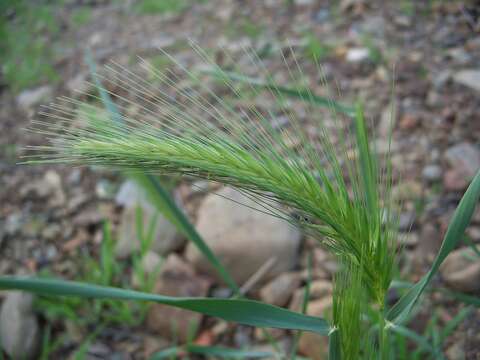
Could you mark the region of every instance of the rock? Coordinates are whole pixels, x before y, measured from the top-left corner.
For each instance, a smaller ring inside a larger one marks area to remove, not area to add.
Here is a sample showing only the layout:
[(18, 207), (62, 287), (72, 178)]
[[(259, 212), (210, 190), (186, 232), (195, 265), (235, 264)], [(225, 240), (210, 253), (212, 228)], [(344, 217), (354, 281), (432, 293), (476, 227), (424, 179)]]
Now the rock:
[(153, 239), (150, 250), (154, 251), (160, 254), (166, 254), (179, 248), (183, 245), (185, 239), (177, 234), (176, 227), (167, 220), (164, 216), (157, 212), (153, 205), (149, 203), (145, 192), (132, 181), (125, 181), (116, 196), (116, 203), (124, 207), (120, 222), (117, 242), (115, 246), (115, 253), (118, 258), (126, 258), (134, 251), (139, 249), (140, 241), (137, 236), (136, 222), (137, 208), (141, 209), (143, 217), (143, 227), (144, 233), (147, 233), (150, 225), (156, 220), (156, 228), (153, 234)]
[(440, 269), (442, 275), (447, 285), (456, 290), (466, 292), (475, 292), (480, 290), (480, 260), (472, 248), (462, 248), (454, 251), (446, 258)]
[(314, 2), (314, 0), (295, 0), (294, 3), (299, 6), (308, 6), (313, 4)]
[(454, 343), (450, 346), (448, 348), (445, 352), (446, 356), (447, 354), (447, 359), (452, 360), (464, 360), (466, 359), (465, 352), (465, 342), (464, 338), (460, 338), (459, 340)]
[(449, 148), (445, 153), (445, 158), (451, 167), (461, 166), (465, 171), (468, 176), (473, 177), (476, 173), (480, 167), (480, 150), (475, 146), (467, 142), (463, 142), (463, 143), (455, 145)]
[[(325, 280), (316, 280), (311, 283), (310, 286), (309, 301), (314, 300), (320, 300), (329, 299), (331, 302), (331, 298), (333, 291), (333, 286), (329, 281)], [(291, 311), (299, 312), (302, 310), (302, 306), (304, 299), (305, 287), (296, 290), (293, 295), (292, 300), (289, 307)], [(310, 303), (309, 306), (310, 309)]]
[(453, 75), (453, 80), (458, 83), (468, 87), (476, 91), (480, 92), (480, 69), (465, 69), (459, 71)]
[(432, 75), (432, 80), (431, 80), (434, 87), (434, 88), (438, 90), (444, 87), (452, 77), (452, 72), (449, 70), (443, 70), (433, 76)]
[[(175, 254), (170, 254), (163, 265), (157, 282), (155, 288), (155, 292), (162, 295), (190, 297), (203, 297), (207, 295), (210, 283), (206, 278), (196, 275), (192, 267)], [(186, 341), (190, 332), (198, 326), (201, 320), (201, 314), (188, 311), (159, 304), (153, 304), (150, 308), (147, 315), (146, 322), (148, 330), (159, 334), (163, 337), (182, 342)]]
[(461, 143), (451, 147), (445, 152), (444, 156), (451, 169), (445, 174), (444, 180), (444, 184), (448, 189), (455, 190), (462, 190), (467, 186), (469, 182), (480, 168), (480, 150), (474, 145), (467, 142)]
[(260, 291), (260, 296), (261, 300), (267, 303), (279, 306), (285, 306), (290, 298), (294, 290), (297, 289), (300, 284), (300, 277), (298, 273), (283, 273), (275, 278), (270, 282), (263, 287)]
[(419, 124), (421, 118), (417, 115), (412, 113), (405, 113), (400, 120), (399, 124), (399, 128), (406, 131), (415, 129)]
[(75, 97), (82, 97), (93, 92), (94, 88), (87, 80), (88, 76), (89, 76), (88, 72), (82, 72), (84, 73), (79, 73), (75, 76), (67, 81), (65, 86), (70, 93)]
[(22, 213), (13, 213), (8, 216), (7, 216), (4, 227), (5, 234), (8, 236), (12, 236), (18, 233), (21, 229), (24, 222), (24, 220), (21, 214)]
[(298, 345), (299, 352), (303, 355), (307, 357), (312, 360), (328, 360), (328, 337), (309, 332), (304, 332), (300, 338)]
[(354, 63), (359, 63), (368, 60), (370, 52), (368, 48), (352, 48), (347, 51), (345, 59), (349, 62)]
[(467, 236), (474, 242), (479, 242), (480, 240), (480, 226), (472, 226), (472, 225), (468, 227), (466, 231)]
[(40, 334), (38, 322), (32, 308), (33, 304), (33, 295), (21, 292), (8, 292), (6, 298), (2, 305), (0, 312), (0, 337), (3, 350), (13, 359), (30, 359), (35, 358), (38, 348), (40, 338)]
[[(275, 262), (268, 272), (261, 280), (265, 282), (271, 278), (283, 272), (291, 270), (297, 261), (297, 253), (301, 238), (300, 232), (289, 224), (279, 219), (249, 208), (259, 207), (255, 202), (234, 189), (226, 187), (218, 191), (218, 195), (212, 194), (207, 196), (199, 208), (199, 217), (196, 225), (198, 232), (239, 284), (243, 283), (268, 261), (273, 258)], [(192, 243), (187, 246), (186, 256), (196, 268), (218, 278), (218, 274)], [(238, 203), (246, 205), (241, 207)]]
[(422, 178), (428, 182), (436, 182), (442, 179), (442, 170), (441, 166), (432, 164), (433, 165), (428, 165), (424, 167), (422, 171)]
[(20, 108), (26, 112), (30, 112), (33, 108), (41, 102), (49, 99), (52, 95), (53, 91), (51, 86), (46, 85), (33, 89), (26, 90), (22, 92), (17, 96), (16, 100), (17, 104)]
[(409, 180), (399, 184), (395, 186), (392, 190), (392, 195), (394, 199), (402, 201), (403, 200), (415, 200), (419, 198), (422, 194), (422, 184), (413, 180)]
[(399, 219), (398, 229), (402, 232), (406, 232), (410, 231), (414, 224), (416, 219), (416, 215), (415, 211), (405, 211), (400, 214)]
[[(299, 341), (298, 348), (301, 354), (308, 356), (311, 360), (324, 360), (328, 359), (328, 338), (311, 332), (304, 332)], [(312, 316), (319, 317), (324, 317), (332, 309), (332, 301), (331, 297), (330, 297), (314, 301), (309, 303), (307, 313)]]
[(64, 205), (66, 201), (66, 196), (63, 190), (62, 185), (62, 181), (60, 175), (56, 172), (52, 170), (48, 170), (42, 179), (30, 182), (20, 189), (20, 196), (25, 197), (32, 196), (39, 199), (47, 199), (50, 205), (54, 207), (59, 207)]
[(100, 179), (96, 184), (95, 189), (95, 193), (99, 199), (105, 200), (109, 200), (115, 197), (115, 187), (113, 183), (106, 179)]
[(469, 182), (466, 178), (462, 172), (459, 172), (451, 169), (451, 170), (446, 171), (443, 178), (443, 184), (445, 188), (445, 190), (450, 191), (462, 191), (468, 186)]
[(417, 249), (417, 253), (416, 260), (425, 259), (431, 262), (435, 256), (440, 248), (442, 242), (442, 238), (440, 232), (439, 226), (431, 223), (426, 223), (428, 224), (423, 225), (420, 235), (419, 241)]
[(56, 223), (51, 223), (53, 224), (49, 224), (43, 229), (41, 234), (43, 239), (51, 241), (60, 238), (60, 237), (62, 233), (62, 229), (60, 225)]

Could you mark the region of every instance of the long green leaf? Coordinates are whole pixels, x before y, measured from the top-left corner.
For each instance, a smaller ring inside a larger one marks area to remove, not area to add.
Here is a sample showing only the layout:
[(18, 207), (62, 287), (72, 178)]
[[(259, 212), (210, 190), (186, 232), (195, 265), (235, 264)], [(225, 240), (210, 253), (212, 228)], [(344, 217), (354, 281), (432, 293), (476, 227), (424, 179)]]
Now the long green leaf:
[(422, 279), (409, 289), (407, 293), (391, 308), (387, 314), (387, 318), (390, 322), (401, 323), (408, 314), (430, 281), (437, 272), (442, 263), (448, 255), (462, 239), (466, 228), (469, 224), (475, 208), (480, 196), (480, 170), (475, 176), (461, 200), (450, 223), (440, 249), (429, 271)]
[(341, 334), (340, 334), (338, 329), (333, 330), (329, 335), (329, 342), (328, 346), (329, 348), (329, 352), (328, 359), (331, 360), (341, 360), (341, 345), (340, 338)]
[(256, 87), (282, 94), (294, 98), (309, 102), (314, 105), (326, 107), (333, 109), (351, 117), (355, 117), (355, 108), (341, 104), (332, 100), (312, 93), (310, 89), (304, 88), (292, 88), (280, 86), (270, 81), (266, 81), (261, 79), (249, 77), (244, 75), (229, 71), (214, 69), (208, 69), (206, 70), (202, 70), (202, 73), (209, 75), (219, 80), (223, 81), (227, 80), (247, 84), (253, 87)]
[(169, 358), (173, 355), (175, 355), (187, 352), (187, 353), (204, 355), (230, 359), (261, 358), (273, 358), (274, 354), (270, 352), (249, 350), (241, 350), (218, 346), (203, 346), (191, 344), (183, 346), (177, 346), (168, 348), (154, 354), (150, 358), (150, 360), (157, 360)]
[(0, 280), (0, 289), (13, 290), (22, 290), (46, 295), (73, 296), (85, 298), (104, 298), (120, 300), (151, 301), (192, 311), (246, 325), (308, 331), (314, 332), (323, 335), (328, 335), (330, 327), (328, 323), (322, 319), (297, 313), (281, 308), (253, 300), (239, 299), (193, 298), (172, 297), (117, 288), (100, 286), (76, 282), (52, 279), (44, 279), (28, 277), (2, 276)]
[(393, 328), (392, 327), (392, 331), (398, 334), (411, 340), (417, 344), (419, 348), (428, 352), (434, 356), (438, 353), (437, 352), (435, 348), (429, 343), (428, 339), (421, 335), (420, 335), (404, 326), (398, 325)]

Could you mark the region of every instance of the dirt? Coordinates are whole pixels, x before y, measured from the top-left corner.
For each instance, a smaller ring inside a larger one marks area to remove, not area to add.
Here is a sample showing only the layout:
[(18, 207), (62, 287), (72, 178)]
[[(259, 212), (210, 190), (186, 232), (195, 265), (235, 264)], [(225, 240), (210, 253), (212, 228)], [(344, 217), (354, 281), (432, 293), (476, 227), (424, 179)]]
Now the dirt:
[[(419, 243), (408, 246), (401, 263), (408, 280), (418, 279), (428, 267), (455, 207), (465, 189), (465, 184), (451, 184), (445, 174), (456, 169), (444, 157), (445, 151), (456, 144), (466, 142), (479, 149), (480, 129), (480, 90), (457, 83), (453, 75), (464, 68), (480, 71), (480, 3), (476, 1), (433, 2), (395, 1), (249, 1), (223, 1), (207, 0), (190, 5), (180, 12), (142, 15), (135, 11), (132, 2), (100, 1), (70, 1), (68, 6), (57, 9), (56, 16), (63, 25), (59, 38), (42, 40), (55, 42), (62, 50), (53, 63), (61, 81), (41, 84), (51, 86), (54, 96), (74, 95), (69, 86), (74, 78), (89, 73), (83, 57), (89, 47), (98, 65), (113, 60), (127, 67), (134, 66), (136, 55), (152, 60), (159, 55), (158, 46), (194, 65), (198, 62), (185, 42), (192, 37), (202, 48), (211, 49), (221, 64), (223, 55), (222, 46), (235, 50), (246, 44), (261, 52), (271, 47), (287, 52), (291, 43), (301, 56), (302, 69), (312, 80), (310, 85), (318, 92), (324, 92), (314, 65), (306, 53), (316, 50), (308, 38), (313, 36), (329, 50), (320, 59), (327, 79), (337, 87), (343, 102), (348, 103), (357, 98), (364, 101), (367, 113), (381, 134), (393, 99), (396, 111), (393, 162), (404, 183), (412, 184), (404, 198), (404, 213), (413, 214), (413, 223), (405, 226), (417, 235), (425, 235), (425, 226), (439, 230), (431, 237), (419, 236)], [(65, 278), (73, 278), (82, 264), (82, 255), (98, 258), (103, 219), (109, 219), (116, 225), (121, 210), (113, 202), (114, 190), (102, 191), (104, 185), (113, 189), (120, 184), (122, 176), (98, 169), (40, 165), (32, 166), (18, 164), (27, 153), (26, 146), (41, 145), (45, 140), (43, 136), (25, 131), (32, 119), (40, 117), (38, 104), (27, 111), (18, 106), (18, 96), (6, 83), (0, 89), (0, 226), (0, 274), (38, 273), (47, 269)], [(142, 326), (128, 329), (104, 329), (95, 341), (100, 354), (95, 358), (143, 358), (152, 346), (151, 335)], [(445, 342), (444, 351), (459, 343), (467, 359), (476, 359), (478, 355), (480, 313), (476, 309)], [(432, 307), (425, 307), (415, 329), (422, 330), (434, 310), (440, 314), (440, 325), (452, 318), (464, 305), (441, 296), (428, 295)], [(239, 326), (216, 338), (225, 345), (254, 344), (259, 342), (252, 333)], [(88, 24), (78, 27), (71, 25), (70, 12), (83, 7), (92, 9)], [(60, 359), (78, 349), (86, 338), (81, 336), (76, 340), (66, 341), (52, 356)], [(422, 170), (433, 163), (443, 169), (438, 180), (424, 180)], [(346, 61), (347, 55), (352, 48), (368, 48), (368, 57), (360, 61)], [(477, 215), (469, 230), (473, 243), (480, 243), (480, 219)], [(268, 60), (271, 71), (279, 78), (285, 77), (285, 69), (278, 60)], [(48, 188), (47, 170), (57, 174), (60, 180), (60, 189)], [(72, 331), (60, 321), (53, 324), (53, 333), (57, 338)], [(199, 198), (188, 193), (186, 207), (194, 217)], [(214, 328), (211, 319), (204, 321), (200, 334)]]

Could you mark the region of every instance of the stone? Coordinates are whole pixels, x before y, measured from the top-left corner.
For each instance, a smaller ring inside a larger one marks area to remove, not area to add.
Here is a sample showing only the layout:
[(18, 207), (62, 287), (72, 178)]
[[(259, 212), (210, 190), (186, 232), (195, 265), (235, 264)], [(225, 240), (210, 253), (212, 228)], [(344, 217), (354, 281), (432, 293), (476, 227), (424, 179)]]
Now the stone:
[(480, 92), (480, 69), (465, 69), (459, 71), (453, 75), (453, 78), (454, 82), (455, 82), (470, 88), (476, 91)]
[(462, 190), (467, 186), (469, 182), (480, 168), (480, 151), (477, 146), (467, 142), (464, 142), (448, 148), (444, 155), (445, 159), (450, 167), (450, 170), (445, 173), (444, 180), (444, 185), (450, 190)]
[(365, 62), (369, 58), (370, 52), (368, 48), (352, 48), (347, 51), (347, 52), (345, 57), (348, 62), (355, 63)]
[(17, 234), (21, 229), (24, 222), (24, 220), (21, 213), (13, 213), (9, 215), (8, 215), (5, 222), (4, 229), (6, 235), (8, 236), (12, 236)]
[[(301, 354), (308, 356), (311, 360), (324, 360), (328, 359), (328, 338), (311, 332), (306, 332), (301, 335), (298, 345), (298, 348)], [(332, 309), (332, 301), (331, 296), (323, 299), (317, 300), (309, 303), (306, 314), (317, 317), (324, 317)]]
[(65, 85), (68, 91), (75, 97), (82, 97), (93, 92), (94, 91), (94, 87), (91, 83), (87, 82), (88, 76), (89, 76), (88, 72), (79, 73), (72, 78), (67, 81)]
[(445, 152), (445, 158), (450, 166), (454, 168), (457, 167), (461, 167), (464, 171), (467, 176), (473, 177), (476, 173), (480, 167), (480, 149), (476, 146), (472, 144), (467, 142), (462, 143), (458, 144), (451, 147)]
[(468, 186), (469, 182), (463, 173), (452, 169), (445, 171), (445, 173), (443, 179), (443, 184), (445, 188), (445, 190), (450, 191), (462, 191)]
[(479, 242), (480, 240), (480, 226), (474, 226), (472, 225), (468, 227), (466, 231), (467, 236), (474, 242)]
[(50, 205), (54, 207), (59, 207), (63, 206), (66, 202), (66, 196), (63, 190), (61, 177), (58, 173), (52, 170), (48, 170), (44, 175), (42, 179), (30, 182), (20, 189), (20, 196), (24, 198), (27, 197), (32, 196), (39, 199), (47, 199)]
[(397, 200), (401, 201), (410, 200), (415, 200), (419, 198), (422, 194), (422, 184), (418, 182), (412, 180), (408, 180), (393, 187), (392, 192), (392, 197)]
[(417, 115), (412, 113), (405, 113), (401, 118), (399, 122), (399, 128), (406, 131), (415, 129), (419, 124), (421, 118)]
[(143, 230), (144, 234), (148, 232), (149, 226), (155, 223), (156, 225), (150, 250), (154, 251), (162, 255), (167, 254), (181, 247), (186, 240), (178, 234), (175, 226), (172, 224), (149, 203), (147, 196), (143, 190), (137, 184), (132, 181), (126, 181), (121, 186), (115, 198), (117, 204), (125, 207), (121, 216), (117, 242), (115, 246), (115, 253), (117, 257), (121, 259), (130, 256), (132, 252), (138, 250), (140, 245), (140, 240), (137, 235), (137, 209), (140, 209), (143, 217)]
[[(251, 208), (258, 208), (257, 203), (231, 188), (226, 187), (221, 189), (215, 194), (208, 195), (200, 205), (196, 227), (206, 243), (219, 258), (222, 263), (230, 272), (237, 283), (242, 284), (248, 279), (263, 265), (271, 259), (276, 260), (274, 264), (260, 281), (264, 283), (273, 277), (293, 268), (297, 261), (301, 235), (298, 230), (286, 222)], [(187, 246), (186, 256), (197, 269), (212, 275), (221, 281), (216, 271), (192, 243)]]
[[(157, 282), (155, 286), (155, 293), (170, 296), (195, 297), (206, 297), (210, 285), (210, 281), (204, 277), (196, 275), (193, 268), (185, 262), (176, 254), (170, 254), (163, 265)], [(200, 314), (160, 304), (153, 304), (149, 309), (146, 319), (147, 329), (171, 340), (175, 340), (181, 342), (185, 342), (189, 336), (191, 331), (194, 331), (201, 321), (202, 315)]]
[(435, 89), (439, 90), (445, 86), (449, 81), (452, 77), (452, 71), (447, 69), (439, 72), (434, 75), (431, 80), (433, 85)]
[(403, 232), (407, 232), (411, 230), (415, 223), (416, 217), (416, 215), (415, 211), (405, 211), (399, 214), (399, 222), (398, 227), (399, 231)]
[[(332, 283), (326, 280), (314, 280), (310, 285), (309, 302), (309, 309), (312, 302), (312, 300), (319, 300), (330, 299), (331, 302), (331, 297), (333, 292), (333, 288)], [(300, 288), (295, 291), (289, 306), (290, 310), (297, 312), (301, 312), (305, 293), (305, 287)]]
[(47, 100), (52, 97), (53, 91), (51, 86), (46, 85), (34, 89), (30, 89), (22, 91), (17, 97), (16, 100), (18, 106), (27, 113), (31, 112), (34, 107), (43, 101)]
[(0, 337), (3, 350), (13, 359), (34, 359), (37, 353), (40, 337), (39, 325), (36, 316), (33, 311), (33, 295), (22, 292), (8, 292), (0, 311)]
[(464, 292), (475, 292), (480, 290), (480, 260), (473, 249), (464, 247), (456, 250), (450, 253), (440, 268), (442, 276), (448, 286), (456, 290)]
[(270, 282), (263, 287), (260, 291), (260, 296), (261, 300), (267, 303), (272, 304), (278, 306), (285, 306), (292, 295), (293, 291), (297, 289), (300, 284), (301, 279), (298, 273), (289, 272), (281, 274), (275, 278)]
[(435, 256), (440, 248), (442, 241), (442, 235), (441, 237), (439, 226), (435, 224), (431, 223), (427, 223), (423, 225), (420, 233), (420, 237), (418, 241), (417, 253), (416, 260), (425, 259), (428, 261), (432, 261)]
[(441, 180), (442, 178), (442, 174), (443, 172), (441, 166), (433, 164), (424, 167), (422, 171), (422, 177), (425, 181), (430, 182), (436, 182)]

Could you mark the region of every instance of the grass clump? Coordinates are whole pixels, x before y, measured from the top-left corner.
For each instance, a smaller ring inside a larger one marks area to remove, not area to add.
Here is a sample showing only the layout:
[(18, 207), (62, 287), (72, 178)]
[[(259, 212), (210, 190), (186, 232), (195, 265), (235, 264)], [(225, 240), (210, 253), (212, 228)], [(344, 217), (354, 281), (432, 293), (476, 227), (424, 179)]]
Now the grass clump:
[[(176, 298), (73, 283), (0, 278), (0, 287), (25, 289), (38, 292), (50, 291), (56, 294), (155, 301), (250, 325), (313, 331), (330, 337), (330, 359), (388, 358), (393, 355), (391, 334), (408, 315), (442, 262), (458, 241), (469, 222), (480, 194), (480, 174), (475, 178), (459, 206), (432, 269), (391, 308), (387, 310), (386, 295), (391, 285), (396, 264), (397, 246), (397, 205), (391, 195), (392, 179), (389, 151), (383, 158), (374, 151), (368, 137), (368, 127), (361, 104), (351, 108), (317, 96), (308, 89), (280, 87), (266, 79), (272, 78), (254, 52), (245, 49), (242, 60), (263, 74), (261, 78), (243, 77), (225, 71), (210, 60), (205, 51), (193, 44), (193, 50), (211, 69), (207, 72), (194, 73), (165, 53), (175, 66), (160, 73), (144, 60), (141, 65), (147, 74), (153, 74), (161, 87), (160, 91), (142, 76), (113, 63), (107, 66), (105, 75), (97, 75), (110, 88), (117, 88), (135, 94), (137, 101), (112, 92), (108, 94), (118, 103), (114, 118), (95, 105), (65, 98), (42, 113), (55, 121), (35, 121), (35, 130), (50, 136), (50, 145), (35, 147), (30, 162), (67, 163), (77, 165), (102, 165), (141, 174), (181, 175), (215, 181), (235, 187), (258, 204), (258, 210), (283, 219), (299, 227), (336, 255), (341, 268), (335, 277), (332, 322), (242, 299), (204, 299)], [(304, 78), (298, 59), (292, 51), (281, 56), (289, 74), (298, 73)], [(299, 116), (288, 107), (296, 100), (305, 105), (307, 118)], [(96, 120), (72, 125), (71, 120), (94, 113)], [(140, 110), (133, 118), (124, 114), (131, 104), (142, 105)], [(327, 105), (334, 115), (322, 113), (313, 105)], [(277, 122), (280, 115), (288, 120), (284, 125)], [(259, 106), (264, 103), (274, 103), (273, 109)], [(227, 53), (223, 61), (236, 63)], [(191, 80), (192, 87), (184, 88), (185, 79)], [(212, 72), (217, 83), (211, 84)], [(336, 111), (341, 111), (344, 115), (341, 119)]]
[[(46, 162), (101, 165), (141, 172), (157, 172), (167, 175), (183, 175), (213, 180), (233, 186), (256, 200), (261, 210), (290, 222), (316, 237), (321, 244), (335, 253), (344, 267), (337, 279), (334, 325), (339, 332), (344, 356), (354, 358), (361, 340), (360, 321), (361, 310), (356, 303), (344, 303), (344, 299), (354, 298), (383, 312), (385, 307), (385, 295), (392, 279), (392, 270), (396, 255), (394, 220), (385, 214), (392, 214), (388, 188), (390, 183), (389, 174), (381, 169), (377, 159), (370, 149), (362, 109), (359, 105), (353, 121), (352, 137), (348, 138), (337, 132), (329, 133), (320, 119), (316, 122), (320, 132), (312, 137), (302, 129), (303, 124), (290, 116), (290, 124), (296, 135), (274, 127), (270, 118), (253, 107), (240, 111), (224, 101), (202, 83), (198, 76), (176, 63), (182, 72), (200, 86), (185, 93), (176, 87), (177, 81), (175, 72), (158, 73), (146, 61), (142, 64), (150, 73), (154, 72), (164, 86), (179, 96), (173, 102), (167, 95), (167, 91), (153, 97), (154, 101), (144, 107), (146, 114), (157, 114), (156, 109), (166, 115), (156, 118), (140, 116), (134, 119), (122, 115), (122, 121), (113, 124), (108, 118), (97, 118), (96, 125), (71, 129), (66, 123), (49, 124), (45, 130), (55, 134), (54, 145), (40, 148), (48, 153)], [(140, 91), (144, 95), (150, 94), (149, 84), (133, 73), (112, 65), (107, 68), (110, 73), (103, 81)], [(96, 105), (84, 105), (75, 110), (60, 106), (52, 108), (73, 117), (89, 108), (92, 113)], [(338, 156), (332, 137), (338, 138), (338, 146), (343, 150), (356, 149), (356, 156), (351, 159)], [(235, 97), (242, 97), (231, 81), (224, 81), (223, 87)], [(212, 103), (205, 103), (201, 98), (200, 89), (213, 98)], [(302, 144), (298, 149), (292, 148), (292, 136), (298, 136)], [(282, 98), (274, 87), (270, 92), (274, 99)], [(253, 54), (247, 53), (254, 66), (260, 66)], [(194, 48), (204, 60), (209, 61), (202, 49)], [(356, 345), (343, 346), (356, 337)], [(251, 86), (251, 92), (257, 96), (259, 90)], [(314, 96), (308, 91), (302, 101)], [(381, 191), (382, 182), (386, 182), (387, 190)], [(210, 63), (219, 73), (223, 70)], [(351, 287), (353, 281), (357, 286)]]

